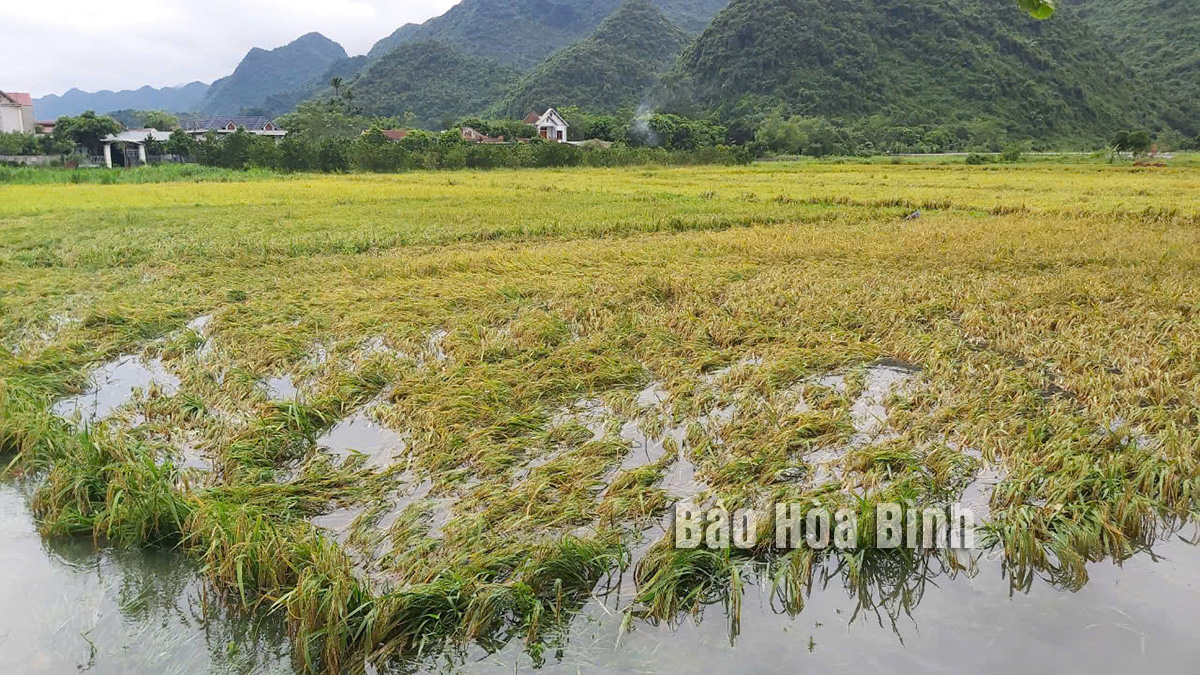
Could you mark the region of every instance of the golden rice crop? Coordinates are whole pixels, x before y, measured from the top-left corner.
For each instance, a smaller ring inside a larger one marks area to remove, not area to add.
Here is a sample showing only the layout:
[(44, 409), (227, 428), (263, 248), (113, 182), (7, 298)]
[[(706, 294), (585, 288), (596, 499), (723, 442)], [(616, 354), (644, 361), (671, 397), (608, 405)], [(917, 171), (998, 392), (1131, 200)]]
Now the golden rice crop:
[[(315, 670), (361, 667), (361, 658), (434, 648), (446, 640), (539, 639), (577, 609), (602, 577), (636, 561), (641, 617), (666, 621), (732, 589), (740, 588), (739, 566), (772, 558), (767, 546), (748, 553), (677, 552), (662, 544), (631, 561), (631, 540), (674, 501), (661, 482), (675, 462), (690, 462), (711, 498), (736, 507), (787, 498), (851, 504), (865, 513), (882, 498), (924, 503), (955, 496), (984, 462), (1000, 466), (1006, 476), (992, 495), (989, 534), (1020, 582), (1043, 572), (1072, 588), (1086, 583), (1088, 562), (1127, 555), (1200, 509), (1200, 339), (1200, 170), (1086, 166), (837, 165), (776, 163), (750, 167), (454, 172), (136, 185), (0, 185), (0, 447), (13, 471), (47, 472), (35, 505), (48, 534), (84, 532), (133, 545), (176, 541), (203, 561), (212, 583), (231, 602), (286, 610), (302, 664)], [(148, 390), (85, 434), (50, 413), (53, 402), (87, 387), (89, 369), (128, 352), (160, 358), (180, 382), (176, 392)], [(869, 364), (885, 358), (916, 365), (915, 386), (887, 397), (891, 437), (837, 457), (835, 476), (817, 484), (813, 453), (852, 442), (854, 404)], [(317, 446), (320, 435), (366, 405), (379, 422), (404, 436), (410, 459), (383, 466), (332, 457)], [(810, 553), (776, 559), (779, 590), (798, 611), (815, 566)], [(617, 470), (630, 451), (626, 423), (666, 440), (667, 453), (643, 466)], [(854, 586), (878, 567), (903, 576), (929, 561), (881, 562), (865, 553), (844, 562)], [(287, 372), (302, 388), (298, 401), (271, 401), (258, 383)], [(336, 537), (310, 520), (341, 508), (354, 516), (347, 536)], [(200, 452), (213, 467), (207, 474), (178, 468), (183, 445)], [(607, 417), (596, 425), (571, 412), (585, 399)], [(844, 391), (814, 383), (830, 373), (844, 375)], [(652, 382), (659, 396), (650, 406), (636, 400)], [(419, 488), (418, 497), (387, 519), (399, 499)], [(201, 314), (214, 317), (201, 332), (185, 326)]]

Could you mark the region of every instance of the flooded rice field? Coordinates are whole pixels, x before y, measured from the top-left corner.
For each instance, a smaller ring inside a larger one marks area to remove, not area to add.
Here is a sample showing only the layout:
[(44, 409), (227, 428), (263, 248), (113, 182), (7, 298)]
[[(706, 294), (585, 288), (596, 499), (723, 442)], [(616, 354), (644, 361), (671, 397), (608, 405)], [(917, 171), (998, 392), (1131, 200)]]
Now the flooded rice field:
[(1192, 672), (1200, 655), (1200, 645), (1193, 637), (1200, 619), (1200, 548), (1174, 540), (1129, 560), (1120, 568), (1107, 563), (1093, 567), (1092, 580), (1080, 592), (1066, 592), (1039, 580), (1028, 592), (1011, 594), (997, 564), (985, 562), (977, 576), (914, 575), (899, 585), (895, 579), (872, 579), (868, 596), (851, 597), (841, 576), (832, 570), (829, 585), (816, 584), (801, 613), (791, 618), (774, 606), (770, 589), (748, 582), (742, 602), (740, 633), (731, 643), (728, 622), (719, 603), (706, 608), (700, 621), (687, 616), (674, 625), (634, 622), (632, 631), (621, 634), (623, 602), (615, 596), (591, 600), (556, 645), (534, 658), (514, 642), (495, 654), (476, 649), (458, 653), (451, 663), (421, 663), (423, 671), (445, 673), (539, 672), (550, 673), (846, 673), (863, 672), (1007, 674), (1017, 672), (1113, 673), (1118, 672)]
[[(1166, 531), (1192, 536), (1200, 504), (1198, 257), (1194, 172), (1091, 168), (802, 166), (462, 173), (380, 180), (354, 176), (223, 184), (3, 187), (23, 207), (0, 220), (0, 467), (0, 675), (11, 673), (724, 672), (1181, 672), (1198, 660), (1200, 548)], [(878, 547), (874, 516), (890, 506), (929, 521), (960, 503), (986, 521), (973, 569), (948, 549)], [(672, 547), (670, 514), (676, 504), (759, 514), (759, 529), (718, 549)], [(781, 544), (769, 519), (778, 505), (857, 516), (862, 527), (848, 546), (818, 551)], [(528, 199), (530, 179), (559, 186), (547, 199)]]
[[(1089, 566), (1090, 580), (1077, 591), (1036, 576), (1028, 588), (1015, 589), (995, 552), (979, 555), (970, 571), (950, 572), (933, 559), (918, 557), (912, 565), (883, 564), (850, 576), (844, 560), (819, 560), (801, 612), (786, 611), (765, 567), (744, 566), (736, 602), (727, 588), (706, 599), (699, 609), (664, 621), (642, 613), (634, 571), (654, 542), (670, 535), (670, 511), (629, 542), (630, 561), (625, 569), (599, 579), (582, 605), (532, 648), (520, 637), (439, 647), (422, 656), (395, 657), (359, 664), (369, 673), (488, 673), (493, 672), (606, 673), (858, 671), (1011, 673), (1015, 670), (1109, 672), (1142, 668), (1178, 673), (1200, 658), (1200, 644), (1190, 637), (1200, 622), (1200, 548), (1177, 534), (1117, 565), (1107, 560)], [(296, 670), (279, 613), (248, 618), (223, 609), (190, 559), (174, 551), (97, 547), (88, 539), (48, 540), (37, 535), (29, 505), (30, 482), (8, 481), (0, 486), (0, 606), (36, 608), (31, 618), (11, 613), (0, 621), (0, 672), (54, 673), (70, 670), (105, 673), (284, 673)], [(409, 438), (379, 420), (383, 393), (317, 435), (314, 446), (336, 463), (374, 472), (406, 467), (388, 479), (389, 491), (377, 504), (346, 502), (308, 519), (346, 552), (360, 577), (377, 593), (396, 591), (397, 580), (383, 562), (390, 549), (387, 534), (411, 507), (420, 509), (428, 538), (441, 541), (461, 498), (477, 481), (457, 492), (433, 497), (434, 482), (415, 473)], [(598, 398), (582, 398), (551, 417), (551, 427), (575, 424), (589, 432), (594, 443), (613, 436), (629, 449), (604, 478), (610, 489), (626, 473), (662, 466), (656, 485), (671, 503), (706, 493), (710, 487), (699, 477), (687, 424), (662, 423), (657, 415), (670, 410), (671, 392), (657, 381), (634, 393), (625, 415)], [(813, 474), (780, 472), (778, 478), (816, 485), (840, 482), (848, 453), (896, 439), (888, 409), (895, 400), (918, 392), (919, 367), (885, 358), (849, 374), (831, 373), (800, 383), (788, 403), (804, 413), (827, 391), (845, 397), (854, 379), (857, 393), (845, 401), (849, 431), (843, 443), (808, 455)], [(85, 393), (60, 401), (52, 411), (73, 421), (95, 424), (148, 389), (170, 396), (180, 381), (158, 362), (126, 355), (95, 370)], [(986, 518), (992, 491), (1008, 477), (1003, 468), (985, 461), (972, 447), (952, 448), (981, 464), (959, 499)], [(717, 432), (754, 401), (743, 394), (697, 418), (696, 428)], [(533, 457), (511, 472), (518, 487), (540, 468), (564, 458), (559, 449)], [(708, 387), (762, 366), (762, 359), (747, 359), (699, 378)], [(211, 464), (190, 446), (179, 450), (179, 468), (208, 471)], [(274, 399), (286, 380), (286, 400), (297, 395), (287, 374), (264, 380)]]
[(168, 395), (177, 391), (180, 384), (179, 379), (168, 371), (160, 359), (147, 361), (136, 355), (127, 355), (119, 358), (93, 371), (88, 389), (80, 394), (57, 402), (52, 409), (54, 413), (86, 426), (106, 418), (115, 410), (132, 399), (136, 392), (154, 389)]
[(0, 609), (0, 673), (57, 675), (65, 673), (186, 675), (195, 673), (280, 674), (294, 672), (282, 620), (275, 618), (248, 618), (225, 611), (205, 587), (194, 563), (178, 552), (150, 549), (97, 548), (88, 537), (49, 541), (38, 535), (27, 503), (30, 485), (17, 481), (0, 481)]
[[(873, 670), (955, 672), (968, 664), (974, 672), (1007, 673), (1014, 669), (1104, 671), (1149, 668), (1173, 673), (1200, 657), (1200, 644), (1188, 638), (1200, 619), (1200, 548), (1175, 535), (1115, 566), (1110, 560), (1091, 565), (1089, 583), (1075, 591), (1038, 577), (1026, 589), (1014, 590), (996, 553), (980, 554), (971, 570), (954, 572), (919, 556), (913, 566), (882, 565), (852, 577), (837, 559), (819, 560), (801, 612), (786, 611), (765, 567), (744, 566), (736, 602), (727, 588), (707, 598), (698, 610), (663, 620), (642, 613), (634, 572), (654, 542), (670, 535), (670, 509), (629, 542), (628, 566), (596, 582), (589, 597), (533, 648), (520, 639), (442, 645), (429, 655), (396, 657), (360, 664), (367, 672), (485, 673), (490, 672), (635, 673), (658, 672), (793, 672), (798, 667), (830, 672)], [(248, 618), (223, 609), (190, 559), (172, 550), (96, 547), (89, 539), (49, 540), (37, 536), (29, 503), (30, 482), (0, 483), (1, 603), (38, 608), (33, 622), (11, 616), (0, 624), (0, 672), (294, 672), (290, 648), (279, 613)], [(470, 481), (457, 491), (433, 497), (434, 482), (415, 473), (409, 435), (390, 428), (378, 417), (389, 396), (382, 392), (315, 436), (315, 448), (338, 465), (388, 476), (389, 491), (377, 503), (339, 502), (307, 521), (345, 551), (359, 577), (376, 593), (395, 592), (399, 579), (385, 567), (390, 531), (411, 507), (418, 510), (428, 538), (441, 541), (461, 499), (478, 481)], [(584, 428), (594, 443), (616, 438), (626, 449), (595, 498), (600, 505), (621, 479), (645, 469), (661, 470), (654, 482), (670, 504), (708, 493), (693, 454), (695, 433), (718, 433), (761, 400), (741, 391), (690, 422), (671, 421), (672, 391), (656, 380), (635, 393), (621, 411), (599, 398), (582, 398), (551, 416), (550, 426)], [(920, 391), (920, 367), (893, 359), (879, 359), (856, 370), (811, 377), (782, 394), (783, 405), (807, 414), (827, 396), (843, 397), (848, 430), (840, 444), (818, 448), (804, 458), (813, 471), (783, 469), (775, 479), (818, 487), (841, 484), (851, 453), (899, 438), (890, 421), (891, 405)], [(93, 370), (83, 393), (60, 400), (50, 411), (78, 425), (96, 424), (149, 393), (170, 397), (181, 382), (160, 360), (126, 354)], [(986, 518), (992, 493), (1007, 477), (1004, 467), (985, 461), (977, 450), (949, 443), (950, 448), (980, 464), (958, 499)], [(698, 385), (715, 390), (764, 366), (761, 358), (747, 357), (698, 378)], [(271, 401), (288, 402), (300, 395), (291, 373), (280, 373), (255, 384)], [(533, 456), (511, 472), (517, 488), (551, 462), (566, 461), (563, 448)], [(212, 462), (186, 443), (174, 459), (180, 470), (209, 472)], [(419, 366), (446, 362), (444, 330), (428, 336)], [(329, 355), (320, 345), (307, 357), (310, 365), (325, 364)], [(403, 356), (379, 344), (366, 349), (393, 359)], [(205, 315), (187, 326), (202, 335), (211, 318)], [(136, 427), (140, 412), (124, 419)]]
[[(490, 652), (475, 644), (424, 658), (373, 664), (368, 673), (642, 673), (945, 672), (1009, 673), (1014, 672), (1189, 672), (1200, 657), (1200, 643), (1193, 637), (1200, 623), (1200, 548), (1175, 537), (1116, 566), (1107, 562), (1090, 567), (1091, 581), (1081, 590), (1069, 593), (1039, 578), (1027, 592), (1013, 592), (995, 560), (982, 559), (976, 575), (914, 570), (902, 575), (884, 571), (852, 592), (841, 570), (824, 568), (798, 616), (784, 613), (768, 588), (749, 578), (745, 586), (738, 634), (732, 638), (729, 620), (720, 601), (668, 625), (638, 620), (623, 628), (633, 586), (630, 576), (603, 580), (578, 615), (540, 651), (531, 651), (517, 638)], [(207, 594), (193, 562), (171, 551), (98, 548), (87, 538), (50, 542), (37, 535), (27, 503), (29, 486), (20, 482), (0, 482), (0, 605), (10, 610), (0, 615), (0, 672), (38, 674), (74, 672), (138, 674), (209, 673), (294, 673), (281, 619), (232, 615)], [(342, 529), (358, 514), (337, 512), (319, 520), (321, 526)]]

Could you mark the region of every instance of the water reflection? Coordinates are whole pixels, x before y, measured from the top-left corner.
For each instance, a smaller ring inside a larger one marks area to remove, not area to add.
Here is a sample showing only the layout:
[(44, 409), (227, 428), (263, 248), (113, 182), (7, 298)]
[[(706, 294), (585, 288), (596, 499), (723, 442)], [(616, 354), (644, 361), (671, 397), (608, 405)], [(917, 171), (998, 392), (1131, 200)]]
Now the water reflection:
[(292, 673), (289, 650), (282, 624), (274, 619), (233, 616), (216, 602), (206, 602), (205, 589), (195, 568), (184, 556), (170, 551), (96, 549), (88, 539), (43, 541), (36, 532), (28, 510), (25, 484), (0, 481), (0, 609), (0, 673), (191, 673)]
[[(599, 673), (693, 672), (957, 672), (967, 668), (976, 673), (1047, 672), (1115, 672), (1138, 669), (1160, 672), (1190, 672), (1200, 655), (1200, 642), (1193, 639), (1200, 620), (1200, 548), (1175, 537), (1116, 565), (1103, 561), (1089, 566), (1090, 582), (1078, 592), (1067, 592), (1038, 577), (1027, 592), (1016, 592), (998, 560), (980, 559), (977, 574), (966, 574), (929, 557), (879, 557), (819, 561), (811, 584), (792, 593), (771, 581), (780, 571), (779, 564), (743, 567), (740, 624), (731, 642), (727, 593), (713, 593), (701, 611), (659, 624), (635, 618), (626, 625), (633, 599), (632, 570), (601, 584), (574, 619), (539, 632), (543, 644), (527, 646), (522, 630), (432, 656), (379, 665), (379, 672), (488, 673), (492, 672)], [(294, 673), (281, 624), (232, 615), (207, 602), (194, 566), (172, 552), (97, 550), (87, 540), (44, 542), (35, 532), (26, 507), (25, 485), (0, 482), (0, 607), (9, 610), (0, 615), (0, 673)]]
[(880, 558), (849, 570), (846, 562), (827, 561), (816, 573), (798, 614), (771, 582), (768, 568), (746, 575), (741, 602), (740, 634), (732, 643), (724, 611), (728, 597), (716, 601), (695, 616), (684, 616), (668, 625), (634, 620), (623, 633), (624, 610), (631, 603), (628, 594), (594, 597), (570, 625), (543, 650), (529, 649), (518, 639), (491, 653), (473, 644), (448, 657), (391, 664), (395, 672), (482, 673), (491, 672), (592, 673), (704, 672), (709, 673), (884, 672), (957, 673), (968, 667), (973, 673), (1052, 672), (1118, 672), (1137, 668), (1163, 672), (1191, 672), (1200, 656), (1200, 644), (1193, 637), (1200, 622), (1200, 548), (1175, 538), (1116, 566), (1108, 561), (1089, 566), (1090, 582), (1079, 592), (1066, 592), (1039, 578), (1026, 593), (1014, 592), (998, 561), (982, 559), (975, 575), (958, 572), (928, 558), (917, 557), (908, 564)]

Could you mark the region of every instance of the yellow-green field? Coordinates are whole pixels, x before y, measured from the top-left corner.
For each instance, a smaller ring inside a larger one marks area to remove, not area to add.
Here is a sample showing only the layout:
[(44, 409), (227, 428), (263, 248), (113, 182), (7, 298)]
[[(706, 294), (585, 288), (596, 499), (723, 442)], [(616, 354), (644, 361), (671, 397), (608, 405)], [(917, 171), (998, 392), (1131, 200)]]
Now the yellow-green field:
[[(637, 596), (628, 603), (629, 621), (669, 619), (738, 592), (742, 567), (766, 560), (782, 599), (797, 611), (821, 555), (843, 555), (851, 586), (885, 555), (907, 570), (929, 562), (913, 552), (772, 551), (769, 521), (754, 551), (680, 550), (639, 540), (684, 492), (734, 508), (787, 500), (850, 506), (866, 516), (879, 500), (927, 505), (952, 501), (990, 471), (988, 545), (1002, 554), (1017, 586), (1039, 573), (1071, 589), (1086, 584), (1088, 562), (1126, 556), (1197, 514), (1200, 502), (1200, 169), (1091, 166), (779, 165), (731, 168), (460, 172), (134, 185), (0, 185), (0, 450), (11, 471), (45, 476), (35, 504), (48, 536), (87, 533), (125, 545), (177, 544), (199, 559), (226, 601), (286, 611), (301, 666), (331, 670), (452, 640), (538, 639), (571, 616), (608, 572), (634, 564)], [(84, 434), (50, 408), (88, 388), (91, 370), (130, 353), (161, 365), (178, 386), (148, 386)], [(404, 440), (395, 458), (329, 452), (318, 439), (362, 412)], [(860, 414), (880, 365), (902, 363), (907, 383), (879, 394), (887, 418), (866, 434)], [(297, 396), (270, 397), (261, 383), (288, 373)], [(662, 450), (641, 464), (630, 460), (642, 444)]]

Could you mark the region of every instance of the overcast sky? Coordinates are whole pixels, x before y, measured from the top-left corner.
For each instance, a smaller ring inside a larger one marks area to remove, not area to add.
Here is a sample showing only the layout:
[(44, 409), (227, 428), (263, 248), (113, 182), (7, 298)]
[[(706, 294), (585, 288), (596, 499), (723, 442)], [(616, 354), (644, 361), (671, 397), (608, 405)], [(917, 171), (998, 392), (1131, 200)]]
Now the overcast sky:
[(0, 44), (0, 90), (31, 92), (35, 97), (76, 87), (86, 91), (131, 89), (147, 84), (158, 87), (181, 84), (197, 80), (209, 82), (231, 72), (250, 47), (275, 48), (314, 30), (341, 44), (352, 55), (365, 53), (373, 43), (407, 22), (419, 22), (445, 12), (456, 0), (57, 0), (0, 0), (0, 24), (4, 29)]

